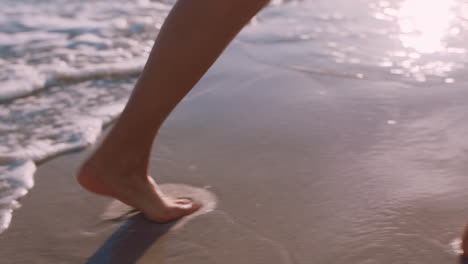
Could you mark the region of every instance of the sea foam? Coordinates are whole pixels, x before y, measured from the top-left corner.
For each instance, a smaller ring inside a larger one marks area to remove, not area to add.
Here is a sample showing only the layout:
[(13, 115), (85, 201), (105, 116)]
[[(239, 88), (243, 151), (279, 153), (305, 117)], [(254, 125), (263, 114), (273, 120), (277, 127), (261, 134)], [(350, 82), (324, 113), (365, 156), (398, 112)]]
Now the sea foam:
[(33, 186), (33, 177), (37, 163), (65, 152), (81, 149), (96, 142), (104, 127), (112, 122), (122, 111), (135, 82), (143, 67), (158, 31), (173, 2), (104, 0), (72, 2), (61, 0), (33, 1), (2, 0), (2, 15), (0, 19), (0, 204), (0, 233), (7, 229), (11, 221), (13, 211), (20, 206), (17, 200), (26, 195)]

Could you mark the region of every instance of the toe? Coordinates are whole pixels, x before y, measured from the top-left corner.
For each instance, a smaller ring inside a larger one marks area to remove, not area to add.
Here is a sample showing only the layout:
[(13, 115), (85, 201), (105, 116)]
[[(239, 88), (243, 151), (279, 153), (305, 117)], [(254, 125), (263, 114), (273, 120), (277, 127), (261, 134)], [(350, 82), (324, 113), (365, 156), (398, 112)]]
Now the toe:
[(185, 197), (181, 198), (183, 197), (179, 198), (178, 198), (173, 201), (177, 204), (183, 205), (188, 204), (192, 204), (194, 202), (192, 198)]
[(186, 200), (186, 199), (184, 200), (179, 200), (175, 201), (176, 203), (176, 205), (183, 215), (188, 215), (198, 210), (201, 206), (201, 204), (195, 201), (191, 200)]

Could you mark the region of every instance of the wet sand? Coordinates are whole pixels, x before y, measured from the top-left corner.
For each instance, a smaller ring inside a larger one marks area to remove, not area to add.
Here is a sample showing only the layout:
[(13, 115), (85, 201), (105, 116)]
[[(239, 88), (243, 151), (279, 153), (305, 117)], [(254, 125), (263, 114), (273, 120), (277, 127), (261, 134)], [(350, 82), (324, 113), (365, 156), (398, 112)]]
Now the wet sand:
[[(449, 244), (460, 234), (467, 217), (468, 186), (466, 154), (468, 125), (468, 93), (462, 85), (437, 85), (417, 86), (401, 82), (364, 80), (293, 70), (286, 52), (275, 54), (279, 66), (260, 63), (247, 54), (243, 45), (235, 43), (170, 117), (161, 131), (156, 143), (151, 170), (159, 183), (184, 184), (197, 187), (215, 195), (218, 203), (213, 211), (197, 216), (178, 228), (173, 224), (162, 225), (149, 223), (140, 216), (134, 216), (124, 223), (102, 222), (102, 215), (113, 204), (111, 200), (87, 194), (74, 181), (73, 174), (87, 152), (64, 155), (41, 166), (36, 176), (36, 186), (22, 202), (23, 207), (15, 213), (11, 228), (0, 236), (0, 256), (5, 263), (83, 263), (91, 257), (88, 263), (257, 263), (367, 263), (423, 263), (427, 264), (458, 263), (458, 258)], [(249, 54), (262, 51), (262, 45), (249, 48)]]

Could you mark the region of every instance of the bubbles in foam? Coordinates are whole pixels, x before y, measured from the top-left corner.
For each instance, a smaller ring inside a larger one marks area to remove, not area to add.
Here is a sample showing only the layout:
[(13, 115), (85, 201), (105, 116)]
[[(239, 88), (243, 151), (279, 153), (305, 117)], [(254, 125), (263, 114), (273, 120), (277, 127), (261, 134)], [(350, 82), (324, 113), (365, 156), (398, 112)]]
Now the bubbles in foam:
[[(108, 124), (120, 114), (135, 80), (132, 76), (137, 76), (142, 69), (157, 29), (150, 25), (159, 23), (165, 16), (169, 7), (160, 3), (115, 1), (106, 3), (89, 1), (59, 6), (60, 0), (34, 3), (34, 8), (27, 2), (19, 3), (14, 1), (2, 10), (4, 16), (0, 17), (0, 81), (2, 85), (0, 92), (0, 133), (0, 233), (8, 227), (14, 210), (19, 204), (15, 201), (25, 195), (32, 186), (34, 161), (40, 161), (61, 153), (82, 148), (95, 142), (104, 125)], [(42, 89), (40, 93), (32, 94)]]
[(171, 5), (156, 2), (146, 1), (82, 1), (78, 3), (71, 3), (60, 0), (34, 2), (34, 9), (28, 1), (15, 2), (6, 0), (8, 3), (1, 7), (3, 15), (0, 19), (0, 78), (2, 85), (0, 92), (0, 100), (7, 100), (26, 95), (39, 89), (49, 87), (61, 81), (76, 82), (110, 76), (115, 77), (125, 77), (131, 75), (137, 75), (141, 70), (158, 29), (156, 25), (161, 24)]
[(0, 82), (2, 86), (0, 90), (0, 100), (6, 100), (14, 98), (28, 94), (44, 87), (46, 80), (45, 76), (36, 70), (32, 67), (22, 64), (18, 64), (8, 65), (4, 62), (5, 63), (0, 63), (0, 65), (4, 69), (0, 71)]
[(20, 206), (16, 201), (16, 200), (27, 194), (30, 189), (34, 186), (34, 182), (33, 177), (36, 167), (33, 161), (29, 160), (21, 162), (11, 163), (7, 165), (0, 165), (0, 233), (9, 227), (11, 221), (13, 210)]
[(28, 189), (33, 186), (26, 179), (32, 178), (34, 162), (41, 161), (61, 153), (82, 148), (95, 142), (103, 127), (116, 118), (122, 110), (138, 75), (142, 69), (160, 26), (175, 0), (159, 1), (140, 0), (136, 1), (114, 0), (73, 2), (62, 0), (44, 0), (40, 1), (26, 0), (2, 0), (2, 14), (0, 18), (0, 200), (0, 233), (8, 226), (16, 199), (26, 194)]
[(4, 229), (8, 226), (14, 206), (12, 206), (15, 200), (26, 194), (28, 189), (32, 188), (32, 180), (34, 161), (40, 161), (65, 152), (80, 149), (94, 143), (100, 134), (104, 126), (112, 121), (121, 113), (135, 79), (115, 80), (92, 80), (68, 86), (55, 86), (35, 95), (22, 98), (0, 105), (0, 147), (0, 215)]

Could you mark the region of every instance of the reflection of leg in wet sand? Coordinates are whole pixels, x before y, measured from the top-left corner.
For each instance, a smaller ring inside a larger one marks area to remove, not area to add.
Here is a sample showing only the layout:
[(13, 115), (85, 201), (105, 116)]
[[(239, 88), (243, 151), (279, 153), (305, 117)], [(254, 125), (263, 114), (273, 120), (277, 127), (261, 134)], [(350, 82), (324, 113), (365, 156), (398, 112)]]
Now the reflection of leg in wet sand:
[(149, 219), (159, 222), (165, 222), (179, 218), (192, 213), (201, 206), (188, 200), (176, 200), (165, 197), (151, 177), (147, 176), (149, 158), (154, 137), (163, 122), (173, 109), (198, 81), (213, 63), (232, 39), (251, 18), (266, 4), (269, 0), (179, 0), (170, 13), (158, 36), (145, 68), (122, 115), (103, 142), (91, 157), (84, 163), (77, 176), (79, 183), (90, 192), (113, 197), (142, 211)]

